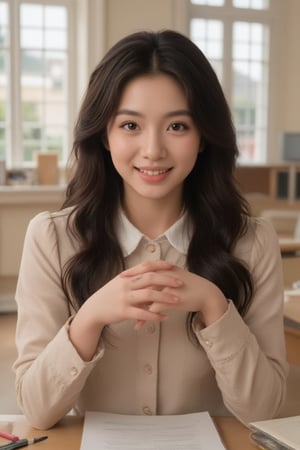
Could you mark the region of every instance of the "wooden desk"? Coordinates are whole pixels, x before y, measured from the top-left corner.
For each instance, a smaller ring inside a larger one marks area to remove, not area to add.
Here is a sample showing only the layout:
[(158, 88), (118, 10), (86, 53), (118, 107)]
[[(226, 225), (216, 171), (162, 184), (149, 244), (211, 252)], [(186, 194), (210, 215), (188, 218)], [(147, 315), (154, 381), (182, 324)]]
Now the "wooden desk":
[[(15, 434), (23, 438), (29, 438), (47, 435), (48, 439), (40, 443), (34, 445), (33, 450), (79, 450), (81, 441), (83, 418), (69, 416), (64, 418), (60, 423), (53, 428), (45, 432), (31, 428), (23, 415), (0, 415), (0, 430)], [(232, 417), (219, 417), (214, 419), (217, 428), (226, 449), (229, 450), (257, 450), (257, 447), (249, 440), (249, 429), (244, 426)], [(0, 444), (8, 442), (0, 438)]]
[(283, 255), (283, 257), (285, 253), (292, 254), (290, 253), (295, 254), (300, 251), (300, 239), (290, 238), (285, 238), (281, 237), (283, 238), (279, 238), (279, 243), (281, 252)]

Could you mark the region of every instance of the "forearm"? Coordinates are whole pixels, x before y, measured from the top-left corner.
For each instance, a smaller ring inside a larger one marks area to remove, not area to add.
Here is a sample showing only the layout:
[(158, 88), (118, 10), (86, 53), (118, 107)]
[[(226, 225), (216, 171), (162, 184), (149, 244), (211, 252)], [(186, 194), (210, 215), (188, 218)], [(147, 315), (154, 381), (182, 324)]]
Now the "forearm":
[(93, 298), (90, 298), (78, 311), (70, 325), (69, 332), (69, 336), (71, 341), (81, 358), (86, 362), (91, 360), (96, 352), (97, 348), (104, 325), (95, 320), (95, 317), (91, 308), (90, 302), (93, 302)]
[[(46, 347), (37, 355), (31, 355), (32, 361), (28, 362), (29, 352), (21, 354), (15, 365), (17, 392), (17, 397), (20, 408), (27, 418), (32, 426), (43, 429), (51, 427), (65, 415), (69, 410), (73, 408), (85, 384), (88, 377), (96, 363), (96, 359), (88, 363), (84, 363), (69, 340), (68, 335), (68, 325), (65, 325)], [(99, 349), (97, 356), (97, 360), (102, 356), (103, 350)]]
[(210, 285), (208, 291), (208, 295), (207, 295), (201, 311), (202, 319), (204, 325), (206, 328), (218, 320), (224, 315), (228, 308), (228, 302), (220, 289), (215, 285), (207, 280), (205, 281)]
[(240, 420), (246, 424), (250, 421), (264, 419), (276, 415), (285, 397), (285, 381), (287, 367), (285, 361), (285, 355), (278, 352), (277, 358), (266, 355), (262, 350), (253, 334), (238, 313), (232, 303), (224, 317), (209, 327), (203, 329), (195, 320), (194, 329), (200, 343), (206, 351), (209, 360), (216, 373), (216, 379), (227, 408)]

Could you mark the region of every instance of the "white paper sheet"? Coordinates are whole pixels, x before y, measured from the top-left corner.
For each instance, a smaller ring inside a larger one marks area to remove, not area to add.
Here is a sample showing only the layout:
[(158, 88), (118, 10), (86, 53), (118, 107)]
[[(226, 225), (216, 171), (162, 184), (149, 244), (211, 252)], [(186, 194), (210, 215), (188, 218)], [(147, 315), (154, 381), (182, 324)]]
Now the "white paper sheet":
[(161, 416), (141, 416), (123, 415), (94, 412), (87, 412), (85, 416), (82, 439), (80, 450), (208, 450), (225, 450), (219, 435), (211, 418), (207, 412), (198, 413), (183, 415)]

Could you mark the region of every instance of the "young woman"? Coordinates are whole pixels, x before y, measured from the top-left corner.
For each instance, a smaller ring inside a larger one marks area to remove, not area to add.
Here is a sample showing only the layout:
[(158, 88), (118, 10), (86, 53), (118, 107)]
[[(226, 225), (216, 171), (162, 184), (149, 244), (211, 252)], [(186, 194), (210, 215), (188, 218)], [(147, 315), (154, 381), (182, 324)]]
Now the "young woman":
[(285, 396), (286, 365), (282, 313), (283, 286), (280, 254), (275, 232), (267, 222), (251, 218), (245, 201), (237, 190), (233, 175), (238, 152), (229, 109), (214, 71), (200, 50), (187, 38), (173, 31), (141, 32), (125, 37), (110, 50), (92, 74), (75, 129), (74, 149), (75, 167), (62, 210), (56, 213), (42, 212), (30, 222), (26, 236), (17, 289), (18, 317), (16, 337), (18, 356), (15, 363), (17, 394), (20, 407), (32, 425), (38, 428), (49, 428), (72, 409), (82, 415), (87, 409), (126, 414), (180, 414), (207, 410), (213, 415), (233, 414), (244, 423), (277, 415)]

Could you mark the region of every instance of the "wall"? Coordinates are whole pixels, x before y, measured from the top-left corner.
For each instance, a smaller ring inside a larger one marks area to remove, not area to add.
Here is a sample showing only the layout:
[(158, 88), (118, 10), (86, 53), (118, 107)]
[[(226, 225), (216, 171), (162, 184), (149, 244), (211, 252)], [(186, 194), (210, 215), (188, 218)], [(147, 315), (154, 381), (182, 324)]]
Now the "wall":
[(174, 2), (173, 0), (128, 0), (124, 1), (120, 0), (109, 0), (107, 3), (107, 46), (109, 47), (126, 34), (144, 29), (151, 30), (158, 30), (164, 28), (173, 28), (174, 24), (173, 18), (174, 16), (173, 10)]

